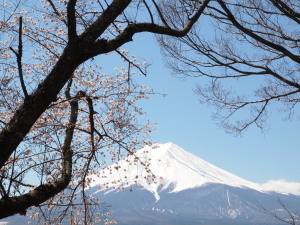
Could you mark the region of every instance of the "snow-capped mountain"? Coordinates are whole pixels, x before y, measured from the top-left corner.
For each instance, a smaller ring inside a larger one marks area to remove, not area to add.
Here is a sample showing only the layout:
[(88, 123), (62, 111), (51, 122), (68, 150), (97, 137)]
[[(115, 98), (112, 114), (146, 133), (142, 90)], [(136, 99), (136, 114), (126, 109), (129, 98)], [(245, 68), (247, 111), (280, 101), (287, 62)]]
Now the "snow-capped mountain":
[[(112, 205), (110, 210), (119, 224), (137, 224), (141, 225), (168, 224), (188, 225), (201, 224), (263, 224), (281, 224), (276, 220), (260, 211), (264, 208), (276, 212), (285, 213), (278, 199), (288, 206), (291, 211), (300, 209), (300, 196), (290, 195), (263, 191), (259, 185), (245, 180), (221, 169), (203, 160), (172, 143), (150, 146), (144, 147), (135, 154), (104, 170), (92, 177), (94, 181), (90, 190), (90, 194)], [(105, 190), (105, 193), (99, 191), (99, 187)], [(143, 166), (147, 165), (150, 172)], [(155, 179), (151, 175), (155, 175)]]
[[(104, 210), (108, 210), (119, 225), (238, 225), (286, 225), (263, 211), (266, 209), (280, 217), (290, 219), (290, 215), (295, 215), (294, 219), (299, 220), (300, 196), (263, 191), (260, 185), (243, 179), (219, 168), (203, 160), (172, 143), (166, 143), (150, 147), (146, 146), (132, 155), (88, 178), (93, 181), (90, 188), (85, 193), (97, 198), (105, 205)], [(28, 219), (20, 216), (6, 219), (9, 225), (25, 224)], [(62, 224), (69, 224), (67, 217)], [(284, 209), (282, 203), (286, 206), (289, 212)], [(295, 223), (299, 224), (300, 220)]]
[[(155, 198), (159, 198), (158, 190), (163, 190), (172, 187), (170, 192), (177, 192), (189, 189), (197, 188), (209, 183), (214, 183), (227, 185), (235, 187), (246, 188), (251, 188), (260, 191), (262, 190), (258, 184), (250, 182), (230, 173), (215, 166), (184, 150), (178, 146), (172, 143), (168, 143), (164, 144), (157, 144), (151, 147), (150, 146), (146, 146), (138, 151), (135, 155), (121, 161), (102, 171), (93, 177), (94, 181), (91, 186), (99, 185), (103, 187), (112, 187), (117, 188), (121, 187), (125, 188), (137, 184), (141, 185), (145, 189), (155, 194)], [(152, 174), (157, 178), (153, 182), (148, 176)], [(145, 164), (150, 164), (146, 169)], [(148, 168), (150, 171), (146, 172)]]

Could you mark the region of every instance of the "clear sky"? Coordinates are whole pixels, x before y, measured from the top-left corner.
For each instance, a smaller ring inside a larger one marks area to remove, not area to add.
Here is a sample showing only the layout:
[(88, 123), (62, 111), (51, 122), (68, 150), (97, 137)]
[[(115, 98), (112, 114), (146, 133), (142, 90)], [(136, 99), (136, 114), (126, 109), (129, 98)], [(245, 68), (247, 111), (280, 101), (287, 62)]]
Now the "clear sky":
[[(252, 127), (242, 135), (244, 137), (235, 137), (225, 132), (222, 128), (218, 127), (211, 117), (213, 109), (206, 105), (199, 104), (197, 97), (193, 91), (197, 83), (202, 81), (198, 78), (191, 78), (184, 80), (172, 76), (170, 71), (164, 65), (160, 50), (154, 36), (150, 34), (139, 34), (134, 36), (133, 42), (126, 44), (123, 48), (130, 50), (130, 54), (137, 55), (139, 59), (143, 58), (152, 65), (149, 68), (147, 77), (141, 77), (140, 82), (159, 92), (169, 94), (165, 97), (158, 95), (153, 97), (148, 101), (143, 102), (142, 106), (147, 113), (149, 119), (154, 122), (158, 122), (158, 128), (152, 135), (152, 139), (160, 143), (173, 142), (184, 149), (221, 168), (250, 181), (261, 183), (267, 182), (269, 180), (284, 179), (290, 182), (300, 182), (300, 177), (299, 173), (300, 169), (300, 137), (300, 115), (293, 121), (283, 121), (283, 116), (279, 111), (274, 111), (268, 121), (270, 127), (264, 135), (259, 129)], [(109, 71), (118, 66), (118, 61), (110, 60), (108, 56), (104, 56), (99, 60), (99, 64)]]
[(209, 106), (198, 103), (198, 99), (193, 90), (197, 83), (201, 82), (201, 79), (197, 78), (180, 79), (171, 75), (171, 71), (165, 67), (158, 45), (153, 35), (140, 34), (135, 36), (133, 42), (123, 47), (130, 50), (130, 54), (134, 54), (140, 58), (143, 58), (152, 65), (148, 68), (148, 76), (141, 79), (141, 83), (145, 84), (156, 91), (169, 94), (165, 97), (158, 95), (143, 103), (143, 107), (147, 113), (149, 120), (158, 122), (158, 128), (152, 135), (152, 139), (161, 143), (172, 142), (189, 151), (203, 159), (219, 167), (243, 178), (258, 183), (263, 183), (269, 180), (285, 179), (290, 182), (300, 182), (300, 162), (299, 164), (300, 154), (299, 138), (300, 132), (300, 123), (299, 118), (292, 121), (283, 121), (283, 115), (275, 109), (268, 121), (269, 128), (264, 135), (257, 127), (252, 127), (245, 132), (242, 137), (235, 137), (227, 133), (212, 120), (211, 114), (213, 109)]

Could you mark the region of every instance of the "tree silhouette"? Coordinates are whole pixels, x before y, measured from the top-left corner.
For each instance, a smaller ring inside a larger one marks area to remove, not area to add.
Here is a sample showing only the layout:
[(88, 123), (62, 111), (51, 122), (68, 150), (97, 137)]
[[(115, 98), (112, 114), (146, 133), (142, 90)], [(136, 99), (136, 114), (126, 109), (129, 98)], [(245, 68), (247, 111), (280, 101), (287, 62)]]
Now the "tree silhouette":
[[(59, 212), (60, 216), (66, 215), (67, 211), (71, 210), (72, 219), (69, 223), (74, 223), (76, 213), (80, 212), (84, 214), (84, 224), (91, 222), (92, 215), (87, 206), (94, 205), (94, 200), (86, 198), (85, 189), (89, 184), (89, 175), (94, 173), (97, 169), (105, 167), (107, 160), (103, 156), (109, 156), (109, 160), (115, 162), (128, 154), (134, 154), (135, 149), (142, 144), (148, 144), (145, 138), (152, 128), (149, 124), (140, 125), (137, 118), (144, 112), (134, 104), (140, 99), (146, 98), (152, 91), (135, 84), (132, 68), (145, 75), (145, 65), (139, 62), (125, 50), (120, 49), (124, 44), (132, 41), (135, 34), (146, 32), (181, 37), (185, 36), (199, 18), (210, 1), (196, 1), (192, 12), (185, 16), (184, 26), (180, 27), (169, 25), (165, 21), (162, 5), (154, 0), (114, 0), (110, 1), (50, 0), (35, 1), (15, 0), (13, 1), (0, 3), (0, 8), (2, 17), (0, 21), (1, 50), (0, 119), (1, 124), (0, 143), (0, 195), (0, 218), (4, 218), (18, 213), (24, 215), (29, 207), (34, 206), (40, 208), (45, 221), (47, 212)], [(117, 68), (113, 75), (101, 71), (103, 65), (100, 57), (113, 52), (121, 57), (121, 68)], [(190, 5), (190, 1), (162, 1), (179, 10)], [(83, 200), (79, 203), (75, 201), (79, 189)], [(56, 224), (62, 218), (55, 218)]]
[[(202, 103), (207, 103), (215, 107), (214, 117), (225, 130), (235, 134), (239, 134), (253, 124), (264, 130), (269, 111), (273, 111), (275, 107), (279, 107), (285, 111), (288, 118), (292, 118), (294, 114), (298, 109), (300, 86), (299, 80), (300, 50), (299, 28), (300, 22), (300, 6), (299, 1), (276, 0), (261, 1), (257, 0), (235, 1), (216, 0), (209, 5), (204, 18), (205, 24), (215, 24), (210, 27), (202, 24), (196, 25), (186, 37), (179, 38), (167, 37), (160, 37), (160, 43), (164, 48), (164, 52), (167, 57), (167, 64), (173, 69), (174, 73), (194, 77), (201, 77), (200, 83), (196, 90)], [(181, 14), (175, 9), (168, 13), (170, 21), (176, 24), (181, 24)]]

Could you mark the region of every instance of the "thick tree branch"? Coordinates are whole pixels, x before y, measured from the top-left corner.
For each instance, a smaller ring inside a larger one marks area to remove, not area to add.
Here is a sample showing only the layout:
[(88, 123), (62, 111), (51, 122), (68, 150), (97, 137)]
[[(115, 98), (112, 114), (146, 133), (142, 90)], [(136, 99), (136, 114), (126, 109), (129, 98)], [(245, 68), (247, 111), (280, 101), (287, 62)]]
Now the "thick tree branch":
[(89, 27), (80, 35), (80, 39), (85, 41), (85, 43), (90, 44), (94, 43), (95, 40), (100, 37), (110, 24), (122, 13), (131, 2), (133, 0), (114, 0), (102, 13), (93, 24)]
[(77, 39), (76, 22), (75, 8), (77, 0), (70, 0), (67, 6), (67, 10), (68, 32), (68, 36), (70, 41), (76, 40)]
[(210, 1), (211, 0), (205, 0), (201, 6), (197, 11), (193, 17), (189, 20), (187, 22), (182, 30), (178, 30), (165, 26), (161, 26), (156, 24), (150, 23), (134, 23), (127, 26), (122, 33), (112, 40), (108, 41), (101, 39), (95, 42), (94, 46), (87, 51), (85, 51), (85, 56), (80, 61), (84, 61), (100, 54), (107, 53), (116, 49), (128, 42), (132, 41), (133, 36), (138, 33), (147, 32), (151, 32), (151, 33), (167, 35), (177, 37), (183, 37), (188, 33), (199, 18)]
[(70, 117), (66, 131), (66, 134), (62, 148), (62, 162), (61, 177), (53, 182), (43, 184), (39, 186), (27, 193), (23, 195), (15, 197), (8, 197), (0, 199), (0, 219), (6, 217), (11, 216), (17, 213), (23, 214), (25, 215), (28, 208), (32, 206), (37, 206), (42, 203), (53, 197), (57, 194), (62, 191), (67, 187), (70, 182), (72, 175), (72, 157), (73, 153), (71, 149), (71, 145), (74, 131), (77, 119), (78, 111), (78, 99), (76, 98), (70, 102), (71, 108), (71, 112)]
[(21, 105), (9, 122), (1, 132), (0, 135), (0, 168), (3, 167), (10, 156), (15, 150), (34, 124), (51, 103), (55, 101), (58, 94), (68, 80), (72, 75), (75, 70), (79, 64), (78, 61), (79, 56), (81, 53), (80, 48), (68, 45), (58, 61), (51, 72), (32, 94), (28, 96), (27, 100)]

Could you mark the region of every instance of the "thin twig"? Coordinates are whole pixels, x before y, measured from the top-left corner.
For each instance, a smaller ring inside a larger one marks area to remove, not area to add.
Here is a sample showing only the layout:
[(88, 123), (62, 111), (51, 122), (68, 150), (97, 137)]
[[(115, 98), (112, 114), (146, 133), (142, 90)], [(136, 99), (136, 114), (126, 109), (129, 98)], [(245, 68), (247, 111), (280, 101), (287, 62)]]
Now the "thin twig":
[(20, 17), (19, 20), (19, 42), (18, 51), (14, 50), (11, 46), (10, 49), (13, 51), (17, 58), (18, 69), (19, 77), (21, 85), (25, 98), (25, 99), (28, 98), (28, 93), (24, 82), (22, 66), (22, 56), (23, 52), (22, 35), (22, 17)]

